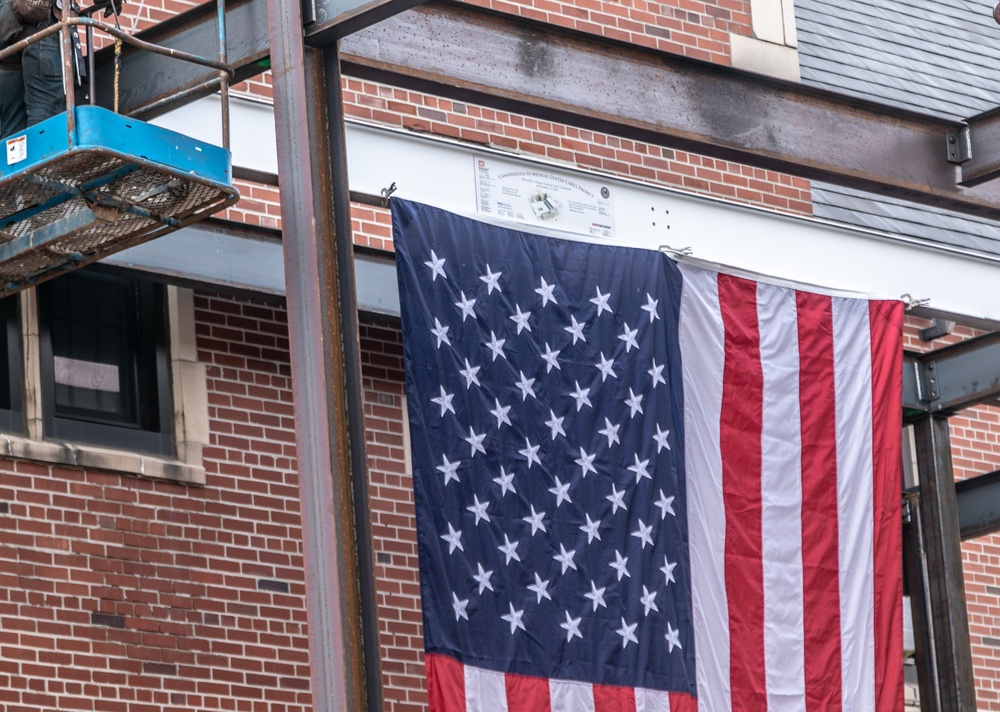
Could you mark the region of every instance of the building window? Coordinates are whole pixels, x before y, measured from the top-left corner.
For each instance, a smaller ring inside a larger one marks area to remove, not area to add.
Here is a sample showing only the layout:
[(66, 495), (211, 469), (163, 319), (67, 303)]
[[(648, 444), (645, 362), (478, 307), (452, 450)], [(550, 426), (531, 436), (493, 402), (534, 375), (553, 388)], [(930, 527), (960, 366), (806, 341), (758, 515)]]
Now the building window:
[(21, 356), (21, 329), (19, 315), (18, 297), (13, 296), (0, 300), (0, 431), (12, 433), (25, 433), (24, 415), (24, 375)]
[(88, 270), (67, 274), (38, 287), (39, 372), (42, 401), (43, 437), (135, 452), (165, 455), (174, 455), (166, 290), (162, 285), (117, 274)]

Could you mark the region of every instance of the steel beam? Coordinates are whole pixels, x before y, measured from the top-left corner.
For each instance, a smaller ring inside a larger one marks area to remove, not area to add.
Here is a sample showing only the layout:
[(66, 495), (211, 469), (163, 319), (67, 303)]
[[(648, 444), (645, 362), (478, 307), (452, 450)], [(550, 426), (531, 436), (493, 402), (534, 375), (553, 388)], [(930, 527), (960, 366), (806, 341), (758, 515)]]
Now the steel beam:
[[(126, 45), (123, 50), (119, 95), (119, 113), (149, 119), (219, 90), (219, 76), (217, 71), (189, 63), (141, 51)], [(270, 53), (266, 0), (226, 0), (227, 60), (235, 70), (235, 83), (259, 74), (270, 67), (269, 57)], [(196, 55), (211, 55), (219, 43), (216, 5), (207, 2), (136, 35), (139, 39)], [(114, 95), (114, 57), (112, 47), (98, 52), (96, 63), (96, 79), (97, 103), (106, 108), (112, 108)]]
[(963, 128), (960, 122), (918, 114), (711, 64), (482, 10), (433, 4), (415, 8), (345, 38), (340, 46), (346, 74), (634, 139), (992, 218), (1000, 218), (1000, 185), (959, 186), (959, 167), (947, 161), (946, 136)]
[(306, 20), (306, 42), (314, 46), (326, 46), (349, 34), (374, 24), (424, 1), (419, 0), (347, 0), (304, 0), (304, 9), (307, 14)]
[(984, 402), (995, 401), (1000, 397), (1000, 332), (994, 332), (922, 354), (907, 353), (905, 357), (903, 399), (904, 410), (911, 417), (927, 412), (952, 413)]
[(935, 414), (923, 417), (914, 423), (920, 486), (919, 507), (923, 552), (928, 574), (924, 582), (929, 612), (929, 631), (933, 645), (932, 653), (941, 712), (965, 712), (976, 709), (976, 704), (957, 510), (947, 417)]
[(976, 185), (995, 178), (1000, 174), (1000, 109), (994, 109), (971, 118), (967, 120), (967, 128), (955, 135), (951, 142), (961, 147), (954, 159), (961, 162), (962, 185)]
[(928, 571), (924, 548), (924, 537), (919, 504), (919, 494), (911, 491), (904, 500), (903, 543), (903, 557), (906, 591), (910, 598), (921, 712), (940, 712), (940, 705), (934, 641), (928, 597), (930, 575)]
[(381, 708), (377, 698), (369, 701), (366, 691), (380, 684), (377, 668), (366, 673), (366, 642), (377, 638), (377, 630), (370, 627), (363, 598), (369, 587), (360, 582), (373, 574), (372, 562), (364, 560), (371, 549), (363, 540), (369, 533), (356, 527), (356, 514), (367, 507), (356, 480), (366, 480), (363, 440), (356, 441), (363, 428), (363, 410), (360, 402), (359, 365), (352, 260), (342, 250), (351, 243), (348, 216), (334, 215), (345, 203), (333, 200), (335, 189), (346, 194), (345, 166), (333, 167), (331, 157), (343, 158), (335, 131), (340, 116), (328, 114), (324, 51), (304, 47), (300, 3), (287, 0), (268, 0), (268, 17), (273, 59), (275, 111), (293, 390), (295, 404), (297, 457), (302, 521), (313, 706), (318, 710), (360, 710)]
[(986, 535), (1000, 530), (1000, 470), (963, 480), (955, 483), (960, 534), (963, 540)]

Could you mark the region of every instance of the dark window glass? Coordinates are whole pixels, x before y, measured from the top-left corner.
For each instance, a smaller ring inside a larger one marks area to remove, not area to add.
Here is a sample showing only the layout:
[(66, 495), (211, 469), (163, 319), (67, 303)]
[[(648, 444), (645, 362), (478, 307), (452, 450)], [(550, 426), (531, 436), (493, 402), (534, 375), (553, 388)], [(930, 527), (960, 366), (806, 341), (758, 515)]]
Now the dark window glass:
[(0, 430), (8, 432), (21, 433), (25, 430), (23, 412), (23, 376), (21, 338), (21, 331), (19, 317), (19, 302), (16, 296), (0, 299), (0, 356)]
[(47, 437), (146, 452), (171, 453), (170, 402), (164, 287), (127, 276), (87, 270), (65, 275), (39, 286), (39, 320), (44, 424)]

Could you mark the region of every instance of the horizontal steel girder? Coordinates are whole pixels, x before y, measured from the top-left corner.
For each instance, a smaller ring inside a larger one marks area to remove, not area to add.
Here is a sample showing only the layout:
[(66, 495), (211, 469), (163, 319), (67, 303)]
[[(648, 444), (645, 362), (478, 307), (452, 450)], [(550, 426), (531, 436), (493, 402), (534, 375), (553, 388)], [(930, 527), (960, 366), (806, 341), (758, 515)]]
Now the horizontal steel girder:
[(955, 483), (957, 499), (958, 518), (960, 535), (963, 540), (978, 537), (1000, 530), (1000, 470), (960, 481)]
[(430, 4), (409, 10), (343, 39), (340, 45), (345, 74), (373, 80), (657, 144), (988, 217), (1000, 218), (1000, 186), (988, 183), (970, 187), (960, 186), (960, 167), (948, 162), (946, 136), (964, 128), (959, 122), (917, 114), (731, 69), (480, 10)]
[(979, 404), (1000, 399), (1000, 332), (996, 332), (922, 354), (909, 353), (905, 354), (903, 393), (904, 412), (910, 417), (929, 412), (952, 413)]

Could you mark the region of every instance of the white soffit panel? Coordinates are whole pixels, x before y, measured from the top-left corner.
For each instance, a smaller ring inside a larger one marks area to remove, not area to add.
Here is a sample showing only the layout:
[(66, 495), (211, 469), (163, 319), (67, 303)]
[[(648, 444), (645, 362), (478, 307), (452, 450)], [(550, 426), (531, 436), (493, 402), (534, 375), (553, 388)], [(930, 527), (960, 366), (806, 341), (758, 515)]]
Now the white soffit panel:
[[(614, 186), (615, 238), (606, 242), (655, 249), (667, 244), (674, 249), (691, 248), (694, 258), (782, 280), (887, 298), (929, 299), (929, 311), (1000, 325), (1000, 259), (978, 253), (733, 204), (603, 175), (600, 180)], [(350, 122), (347, 126), (350, 190), (376, 195), (394, 182), (398, 186), (395, 195), (472, 216), (476, 209), (474, 162), (476, 156), (494, 156), (565, 176), (596, 175), (538, 159), (398, 130)], [(234, 165), (266, 173), (276, 172), (273, 118), (270, 106), (237, 100), (232, 107)], [(161, 123), (192, 133), (193, 128), (218, 135), (218, 98), (195, 103), (164, 118)]]

